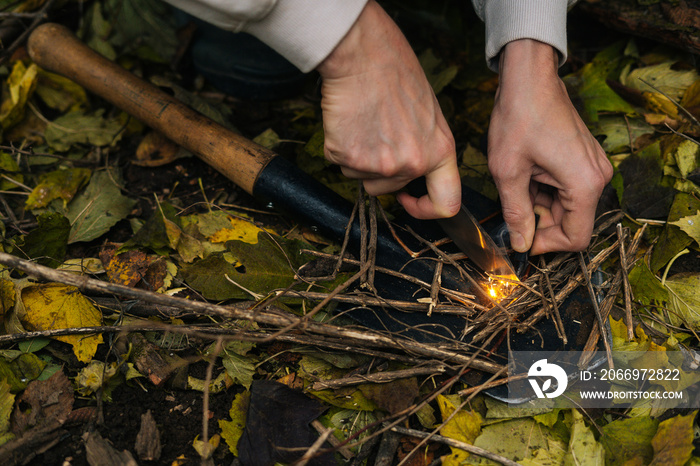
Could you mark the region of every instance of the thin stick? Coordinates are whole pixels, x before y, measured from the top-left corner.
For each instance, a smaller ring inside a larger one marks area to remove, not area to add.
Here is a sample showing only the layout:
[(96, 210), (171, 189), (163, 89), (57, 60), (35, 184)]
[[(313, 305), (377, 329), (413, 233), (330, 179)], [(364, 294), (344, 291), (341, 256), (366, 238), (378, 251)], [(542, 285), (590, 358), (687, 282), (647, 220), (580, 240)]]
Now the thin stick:
[(314, 390), (332, 389), (369, 383), (387, 383), (395, 380), (419, 376), (428, 376), (440, 374), (445, 372), (447, 368), (443, 365), (424, 367), (418, 367), (410, 369), (382, 372), (366, 375), (357, 375), (331, 380), (317, 382), (313, 383), (311, 388)]
[(565, 346), (568, 342), (568, 340), (565, 329), (556, 300), (549, 274), (543, 256), (540, 256), (540, 262), (542, 273), (549, 295), (551, 298), (551, 303), (553, 311), (555, 327)]
[(622, 224), (618, 223), (616, 227), (617, 234), (620, 242), (620, 246), (619, 250), (620, 254), (620, 263), (622, 272), (623, 287), (625, 306), (625, 321), (627, 328), (627, 335), (628, 341), (632, 341), (634, 338), (634, 327), (631, 302), (631, 289), (628, 274), (628, 264), (625, 249), (625, 239), (626, 235), (622, 228)]
[(600, 331), (600, 333), (603, 337), (603, 342), (606, 354), (609, 369), (614, 369), (614, 363), (612, 357), (612, 351), (610, 344), (606, 335), (607, 333), (604, 319), (601, 312), (595, 292), (592, 285), (588, 268), (586, 265), (584, 257), (582, 252), (579, 252), (578, 259), (579, 257), (579, 262), (591, 300), (593, 306)]
[[(429, 311), (429, 305), (422, 302), (406, 301), (387, 299), (360, 294), (352, 294), (334, 295), (328, 293), (288, 290), (281, 290), (275, 293), (279, 296), (288, 297), (295, 296), (315, 301), (324, 300), (328, 298), (332, 301), (340, 302), (362, 306), (386, 306), (407, 311)], [(475, 313), (473, 309), (464, 305), (458, 305), (437, 303), (432, 312), (456, 315), (471, 316)]]
[(433, 282), (431, 287), (430, 296), (430, 301), (427, 314), (429, 316), (431, 316), (438, 303), (438, 297), (441, 286), (442, 276), (443, 262), (439, 261), (441, 262), (437, 262), (434, 274)]
[(521, 464), (497, 454), (488, 451), (479, 447), (436, 434), (432, 434), (414, 429), (395, 426), (389, 430), (400, 434), (424, 439), (428, 439), (435, 442), (440, 443), (453, 447), (461, 449), (468, 452), (497, 462), (507, 466), (522, 466)]
[[(302, 319), (283, 311), (272, 308), (261, 309), (251, 308), (249, 303), (243, 303), (227, 306), (220, 306), (206, 302), (194, 301), (109, 283), (48, 268), (0, 251), (0, 264), (19, 269), (29, 274), (45, 279), (75, 286), (80, 289), (102, 294), (107, 293), (134, 299), (139, 299), (152, 303), (183, 308), (206, 315), (230, 319), (240, 319), (264, 324), (285, 327)], [(503, 366), (466, 354), (462, 351), (453, 351), (422, 343), (393, 336), (386, 336), (378, 332), (365, 329), (359, 331), (351, 328), (338, 326), (312, 321), (305, 321), (303, 329), (308, 332), (344, 339), (355, 344), (363, 343), (375, 347), (393, 348), (424, 356), (453, 361), (457, 363), (467, 364), (475, 369), (491, 373), (497, 373)]]

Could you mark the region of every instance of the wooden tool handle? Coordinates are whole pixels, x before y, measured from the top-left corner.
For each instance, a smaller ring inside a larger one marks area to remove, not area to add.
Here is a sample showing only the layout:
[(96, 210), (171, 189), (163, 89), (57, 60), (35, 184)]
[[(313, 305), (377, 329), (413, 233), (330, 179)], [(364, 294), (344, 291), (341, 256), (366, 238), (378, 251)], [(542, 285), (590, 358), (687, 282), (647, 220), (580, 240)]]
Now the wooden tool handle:
[(271, 159), (275, 157), (275, 153), (223, 127), (97, 53), (78, 40), (69, 29), (61, 25), (48, 23), (37, 28), (30, 36), (27, 47), (29, 55), (36, 64), (45, 69), (61, 74), (108, 101), (197, 155), (251, 195), (258, 175)]

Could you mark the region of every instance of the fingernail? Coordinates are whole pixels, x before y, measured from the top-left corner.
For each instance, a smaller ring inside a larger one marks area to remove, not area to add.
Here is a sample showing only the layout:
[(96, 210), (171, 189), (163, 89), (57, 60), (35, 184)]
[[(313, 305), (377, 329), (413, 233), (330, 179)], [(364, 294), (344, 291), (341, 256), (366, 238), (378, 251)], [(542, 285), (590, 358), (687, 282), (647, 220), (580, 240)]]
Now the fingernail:
[(510, 237), (511, 246), (518, 252), (527, 252), (527, 246), (524, 237), (520, 233), (516, 232), (511, 232)]

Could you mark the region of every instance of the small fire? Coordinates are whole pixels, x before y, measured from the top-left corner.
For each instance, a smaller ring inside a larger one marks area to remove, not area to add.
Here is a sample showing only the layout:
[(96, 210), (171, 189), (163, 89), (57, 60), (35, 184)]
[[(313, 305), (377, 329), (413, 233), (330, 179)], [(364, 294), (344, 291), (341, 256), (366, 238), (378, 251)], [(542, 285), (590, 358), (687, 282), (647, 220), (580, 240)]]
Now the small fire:
[(492, 276), (490, 276), (486, 285), (486, 290), (489, 296), (494, 300), (498, 302), (510, 295), (513, 289), (513, 284), (508, 281), (502, 280)]

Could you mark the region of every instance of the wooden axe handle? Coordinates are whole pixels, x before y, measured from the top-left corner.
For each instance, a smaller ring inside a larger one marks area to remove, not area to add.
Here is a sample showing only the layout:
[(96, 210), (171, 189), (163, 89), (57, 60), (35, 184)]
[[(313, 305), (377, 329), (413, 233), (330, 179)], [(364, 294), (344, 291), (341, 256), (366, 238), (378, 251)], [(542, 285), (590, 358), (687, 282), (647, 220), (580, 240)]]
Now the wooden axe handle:
[(113, 104), (195, 154), (251, 195), (258, 175), (271, 159), (277, 157), (275, 153), (225, 128), (206, 117), (94, 51), (77, 39), (71, 31), (62, 25), (48, 23), (38, 27), (29, 37), (27, 48), (31, 59), (42, 68), (63, 75)]

